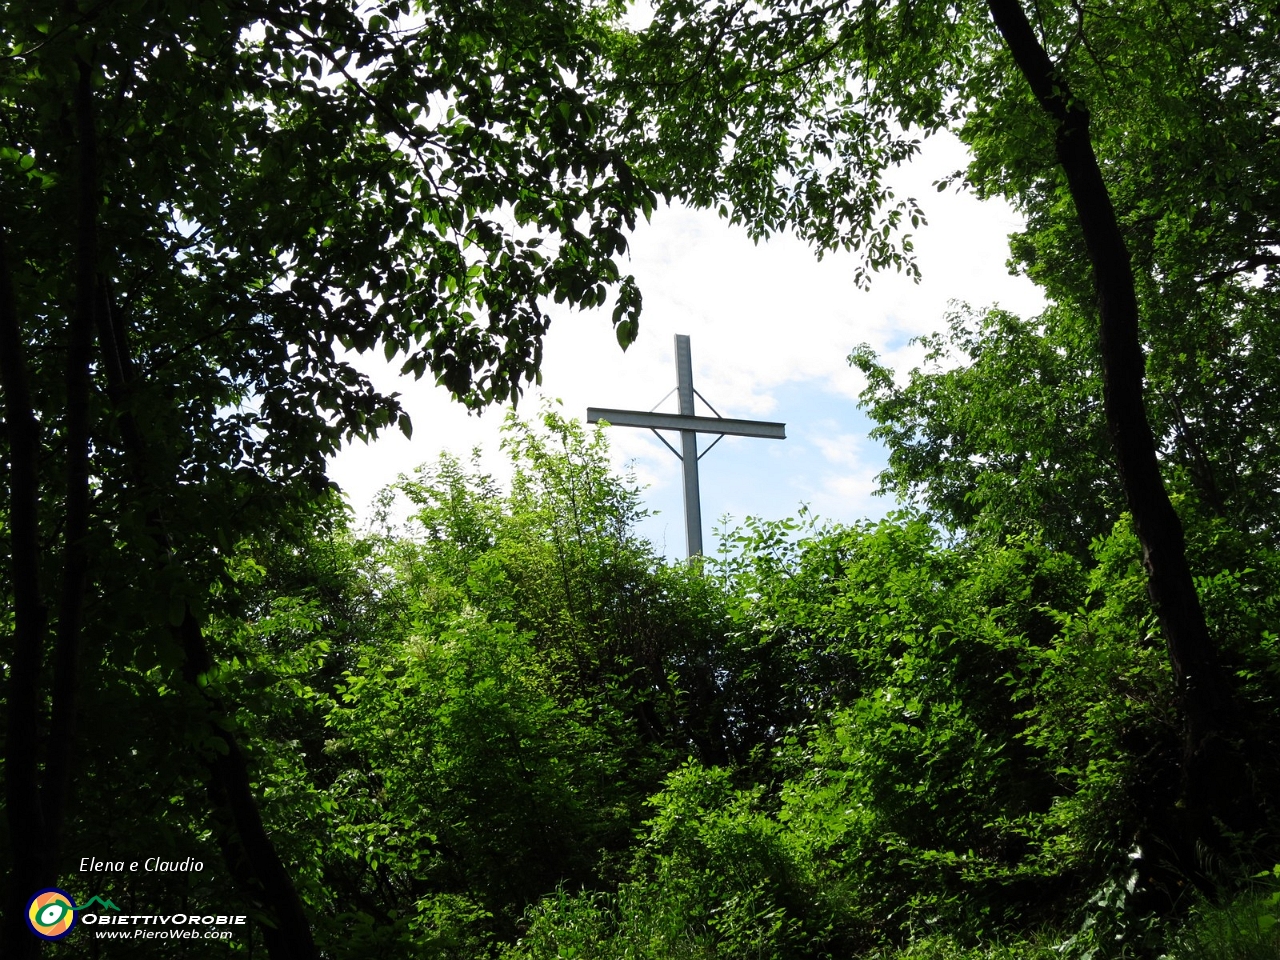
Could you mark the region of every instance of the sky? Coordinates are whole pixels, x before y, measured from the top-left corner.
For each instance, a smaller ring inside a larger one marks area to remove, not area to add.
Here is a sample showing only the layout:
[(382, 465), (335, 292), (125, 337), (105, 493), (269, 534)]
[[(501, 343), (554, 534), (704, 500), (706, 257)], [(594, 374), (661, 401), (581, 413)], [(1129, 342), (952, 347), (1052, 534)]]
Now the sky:
[[(1040, 311), (1044, 300), (1029, 279), (1008, 273), (1008, 236), (1022, 225), (1017, 213), (1000, 200), (981, 201), (954, 188), (939, 194), (931, 184), (966, 164), (964, 147), (946, 134), (926, 140), (921, 155), (892, 179), (899, 195), (918, 198), (929, 222), (912, 232), (922, 281), (892, 272), (874, 275), (869, 291), (854, 287), (854, 254), (829, 254), (820, 262), (812, 249), (789, 235), (757, 244), (709, 211), (662, 206), (630, 237), (630, 263), (621, 266), (636, 276), (644, 298), (639, 337), (624, 353), (615, 340), (608, 307), (584, 313), (552, 306), (540, 387), (528, 389), (518, 405), (520, 415), (534, 417), (545, 402), (585, 421), (587, 406), (650, 410), (676, 385), (673, 335), (690, 335), (694, 386), (723, 416), (786, 422), (786, 441), (727, 437), (700, 461), (705, 550), (716, 553), (716, 530), (730, 528), (748, 515), (774, 520), (794, 515), (803, 503), (821, 518), (846, 523), (881, 516), (896, 505), (891, 498), (873, 496), (887, 452), (867, 435), (873, 425), (855, 403), (865, 382), (845, 359), (857, 344), (868, 342), (900, 375), (921, 362), (922, 350), (911, 339), (943, 328), (952, 303), (1001, 307), (1028, 317)], [(330, 476), (345, 490), (358, 518), (367, 518), (378, 490), (447, 450), (465, 458), (476, 445), (482, 448), (485, 466), (500, 479), (509, 473), (497, 448), (504, 408), (471, 415), (431, 381), (402, 377), (376, 353), (354, 360), (384, 390), (398, 392), (415, 425), (412, 441), (393, 429), (371, 444), (355, 443), (330, 460)], [(607, 432), (616, 467), (634, 472), (650, 515), (637, 529), (671, 560), (685, 555), (680, 461), (648, 430), (612, 426)], [(674, 395), (658, 409), (676, 413)], [(700, 451), (715, 438), (699, 437)]]

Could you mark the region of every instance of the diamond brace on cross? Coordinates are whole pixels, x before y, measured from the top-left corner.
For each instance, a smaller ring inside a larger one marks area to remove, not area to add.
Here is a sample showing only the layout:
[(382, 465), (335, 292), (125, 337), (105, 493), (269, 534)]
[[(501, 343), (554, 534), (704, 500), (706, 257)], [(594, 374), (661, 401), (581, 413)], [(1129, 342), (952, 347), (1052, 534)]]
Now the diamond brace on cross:
[[(672, 414), (591, 407), (586, 411), (589, 424), (604, 421), (610, 425), (649, 428), (682, 460), (687, 554), (691, 558), (703, 554), (698, 462), (725, 435), (745, 436), (770, 439), (785, 439), (785, 423), (723, 418), (693, 386), (689, 336), (676, 334), (675, 341), (679, 414)], [(717, 434), (717, 439), (701, 454), (697, 453), (697, 433)], [(660, 434), (658, 430), (674, 430), (680, 433), (681, 447), (679, 451)], [(695, 415), (694, 399), (696, 395), (717, 415), (709, 417)]]

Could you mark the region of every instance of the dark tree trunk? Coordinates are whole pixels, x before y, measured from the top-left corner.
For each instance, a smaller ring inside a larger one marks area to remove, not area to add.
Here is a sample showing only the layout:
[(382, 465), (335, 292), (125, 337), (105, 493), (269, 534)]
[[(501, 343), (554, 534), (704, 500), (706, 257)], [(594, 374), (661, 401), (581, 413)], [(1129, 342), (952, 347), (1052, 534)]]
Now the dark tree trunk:
[(50, 730), (45, 740), (43, 785), (39, 776), (41, 676), (47, 616), (39, 591), (38, 480), (36, 468), (39, 434), (26, 381), (23, 340), (5, 251), (0, 251), (0, 311), (3, 315), (3, 381), (11, 440), (10, 517), (14, 528), (15, 646), (9, 679), (9, 724), (6, 751), (10, 834), (14, 856), (4, 932), (5, 957), (34, 957), (39, 943), (25, 928), (25, 902), (30, 895), (55, 881), (71, 777), (82, 617), (88, 569), (90, 417), (89, 409), (97, 263), (98, 167), (90, 67), (80, 61), (73, 99), (76, 131), (76, 234), (74, 262), (74, 307), (69, 319), (65, 379), (65, 490), (61, 585), (53, 663)]
[[(9, 505), (15, 628), (5, 692), (8, 704), (5, 756), (6, 808), (13, 858), (6, 896), (0, 956), (20, 960), (37, 957), (41, 942), (26, 929), (25, 905), (37, 890), (54, 885), (71, 782), (83, 611), (89, 571), (90, 452), (93, 339), (96, 324), (111, 398), (119, 404), (129, 379), (127, 352), (99, 273), (97, 227), (100, 192), (91, 69), (81, 61), (73, 100), (76, 135), (76, 234), (73, 262), (74, 305), (67, 327), (64, 418), (65, 476), (60, 590), (52, 664), (49, 730), (41, 751), (42, 676), (49, 619), (39, 580), (42, 554), (38, 527), (40, 432), (28, 384), (23, 335), (9, 266), (7, 239), (0, 223), (0, 380), (9, 445)], [(207, 707), (207, 722), (223, 747), (208, 758), (210, 799), (223, 828), (220, 839), (231, 871), (245, 892), (273, 918), (276, 926), (262, 930), (272, 960), (314, 960), (317, 954), (301, 900), (265, 829), (252, 790), (247, 760), (227, 722), (225, 712), (198, 682), (213, 666), (200, 626), (189, 609), (175, 635), (185, 654), (184, 678), (199, 691)], [(119, 419), (138, 494), (152, 489), (144, 443), (129, 412)], [(163, 563), (173, 563), (169, 540), (158, 512), (152, 520)]]
[(1075, 99), (1038, 39), (1018, 0), (987, 0), (991, 16), (1015, 62), (1042, 107), (1056, 122), (1056, 153), (1068, 183), (1093, 270), (1099, 314), (1105, 411), (1123, 488), (1142, 550), (1149, 594), (1165, 638), (1184, 724), (1181, 811), (1172, 824), (1181, 836), (1169, 838), (1179, 847), (1181, 866), (1191, 874), (1198, 872), (1193, 849), (1198, 842), (1218, 847), (1215, 817), (1236, 828), (1249, 816), (1239, 805), (1244, 798), (1243, 767), (1238, 751), (1225, 739), (1234, 732), (1232, 697), (1218, 662), (1186, 557), (1183, 529), (1162, 481), (1155, 442), (1144, 405), (1145, 360), (1139, 337), (1139, 314), (1129, 253), (1092, 146), (1088, 111)]
[(19, 960), (32, 956), (38, 943), (26, 928), (24, 916), (27, 897), (48, 883), (43, 845), (44, 821), (40, 800), (38, 765), (40, 678), (47, 614), (39, 582), (40, 552), (38, 525), (38, 470), (39, 431), (28, 388), (22, 336), (8, 262), (7, 239), (0, 228), (0, 383), (3, 387), (9, 450), (9, 502), (14, 626), (13, 645), (5, 687), (8, 710), (5, 749), (6, 812), (13, 861), (5, 903), (2, 955)]
[[(189, 605), (175, 634), (184, 654), (183, 676), (203, 701), (211, 734), (223, 745), (204, 760), (209, 773), (208, 792), (218, 827), (218, 842), (231, 873), (244, 893), (262, 906), (274, 920), (276, 928), (261, 927), (269, 956), (275, 960), (315, 960), (317, 955), (308, 921), (297, 891), (266, 830), (253, 794), (247, 758), (233, 733), (223, 705), (210, 694), (201, 681), (215, 667), (201, 628)], [(146, 445), (125, 399), (131, 382), (131, 366), (124, 327), (112, 307), (105, 285), (101, 290), (98, 328), (110, 400), (120, 412), (119, 423), (136, 495), (148, 499), (158, 486), (152, 479)], [(148, 517), (161, 566), (173, 564), (173, 545), (161, 515), (156, 511)]]
[(46, 749), (45, 785), (42, 791), (46, 837), (55, 865), (60, 849), (69, 790), (75, 728), (82, 621), (88, 571), (90, 420), (91, 367), (98, 269), (97, 260), (97, 217), (99, 198), (97, 152), (90, 67), (81, 62), (75, 104), (79, 160), (75, 304), (69, 331), (66, 378), (66, 477), (64, 555), (55, 648), (49, 743)]
[[(318, 957), (304, 909), (295, 887), (266, 830), (252, 790), (247, 758), (234, 735), (226, 725), (221, 704), (206, 695), (211, 729), (225, 749), (215, 751), (207, 763), (210, 772), (209, 795), (216, 814), (229, 818), (230, 824), (223, 824), (223, 835), (239, 842), (223, 842), (223, 853), (236, 879), (246, 891), (258, 895), (276, 923), (276, 928), (261, 927), (269, 956), (274, 960), (314, 960)], [(201, 627), (188, 607), (180, 628), (185, 657), (184, 674), (188, 682), (205, 694), (197, 680), (214, 667)]]

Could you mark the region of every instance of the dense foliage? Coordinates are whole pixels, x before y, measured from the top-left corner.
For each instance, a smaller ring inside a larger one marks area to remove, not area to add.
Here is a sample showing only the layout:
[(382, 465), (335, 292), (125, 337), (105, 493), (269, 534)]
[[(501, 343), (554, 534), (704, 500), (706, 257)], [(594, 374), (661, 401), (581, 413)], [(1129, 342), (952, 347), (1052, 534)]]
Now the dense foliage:
[[(752, 521), (727, 539), (720, 559), (668, 567), (630, 533), (639, 508), (635, 488), (609, 473), (602, 437), (549, 412), (538, 426), (510, 420), (506, 444), (515, 475), (505, 490), (475, 466), (448, 457), (389, 488), (376, 529), (356, 534), (338, 516), (309, 541), (241, 542), (209, 636), (224, 667), (210, 682), (232, 703), (263, 794), (263, 815), (294, 871), (324, 956), (548, 958), (839, 957), (906, 949), (908, 956), (957, 956), (980, 943), (1031, 937), (1070, 956), (1116, 956), (1200, 929), (1153, 925), (1152, 916), (1181, 917), (1202, 899), (1145, 885), (1143, 865), (1160, 857), (1158, 813), (1177, 791), (1179, 739), (1168, 665), (1147, 609), (1136, 542), (1123, 517), (1084, 559), (1028, 536), (953, 541), (913, 510), (852, 528)], [(1210, 517), (1191, 526), (1205, 603), (1237, 678), (1253, 749), (1276, 755), (1280, 642), (1272, 631), (1280, 589), (1280, 555)], [(189, 895), (236, 902), (192, 786), (199, 769), (173, 760), (171, 738), (151, 737), (88, 757), (90, 790), (134, 768), (141, 791), (92, 796), (100, 820), (80, 825), (72, 846), (111, 855), (141, 831), (208, 865)], [(163, 669), (123, 671), (137, 728), (174, 713)], [(1213, 868), (1221, 884), (1275, 853), (1269, 829), (1239, 841), (1233, 862)], [(112, 891), (140, 911), (174, 896), (174, 889), (131, 882)], [(1252, 930), (1268, 908), (1239, 904)], [(1201, 923), (1241, 922), (1213, 912)]]
[[(534, 958), (1152, 957), (1275, 956), (1280, 791), (1277, 281), (1275, 12), (1265, 3), (860, 2), (663, 0), (645, 27), (626, 27), (623, 3), (278, 0), (256, 5), (120, 0), (0, 11), (0, 383), (4, 397), (0, 664), (3, 668), (5, 957), (36, 955), (23, 913), (32, 891), (57, 883), (147, 913), (177, 906), (250, 917), (230, 942), (69, 938), (48, 955)], [(602, 439), (553, 414), (508, 428), (509, 487), (449, 457), (394, 485), (374, 530), (352, 529), (322, 470), (339, 443), (413, 425), (352, 366), (350, 353), (377, 349), (474, 406), (513, 398), (538, 373), (547, 299), (590, 308), (610, 300), (620, 344), (636, 337), (640, 295), (618, 264), (629, 228), (663, 196), (714, 209), (760, 238), (791, 229), (817, 247), (860, 250), (859, 283), (877, 268), (915, 269), (904, 227), (923, 223), (922, 205), (887, 188), (887, 172), (943, 128), (967, 142), (973, 162), (952, 180), (1014, 201), (1027, 217), (1012, 262), (1043, 286), (1051, 304), (1038, 318), (960, 307), (916, 371), (891, 371), (866, 347), (852, 353), (890, 462), (882, 481), (906, 505), (879, 524), (747, 521), (715, 559), (670, 567), (633, 535), (638, 493), (608, 471)], [(200, 862), (198, 872), (75, 871), (80, 860)]]
[(4, 590), (6, 887), (1, 951), (17, 960), (37, 948), (24, 919), (26, 899), (58, 878), (71, 821), (92, 808), (79, 783), (82, 724), (146, 698), (121, 678), (163, 664), (187, 716), (153, 717), (181, 764), (194, 761), (209, 795), (212, 829), (267, 926), (275, 955), (311, 958), (310, 931), (293, 881), (263, 825), (245, 751), (210, 679), (220, 668), (207, 631), (216, 595), (232, 588), (235, 544), (246, 537), (295, 536), (322, 521), (326, 495), (324, 459), (344, 442), (411, 425), (394, 396), (379, 394), (351, 357), (375, 349), (474, 405), (512, 398), (538, 371), (548, 300), (594, 308), (613, 298), (619, 343), (633, 339), (640, 296), (614, 260), (627, 249), (624, 231), (653, 206), (654, 194), (602, 134), (598, 51), (607, 16), (587, 3), (417, 4), (285, 0), (260, 4), (131, 2), (4, 5), (0, 10), (0, 382), (4, 395)]

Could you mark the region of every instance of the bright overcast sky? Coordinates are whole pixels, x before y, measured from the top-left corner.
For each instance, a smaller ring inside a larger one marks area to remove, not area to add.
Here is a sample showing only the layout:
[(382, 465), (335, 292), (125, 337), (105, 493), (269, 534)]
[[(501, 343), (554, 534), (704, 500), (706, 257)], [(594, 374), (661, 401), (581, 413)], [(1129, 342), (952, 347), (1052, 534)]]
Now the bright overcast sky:
[[(961, 144), (938, 136), (925, 143), (922, 156), (895, 178), (899, 194), (918, 197), (930, 222), (914, 234), (923, 280), (917, 284), (894, 272), (876, 275), (868, 292), (854, 287), (852, 255), (829, 255), (820, 263), (809, 248), (787, 235), (754, 246), (744, 233), (709, 213), (662, 207), (631, 236), (630, 265), (645, 298), (639, 337), (625, 354), (617, 345), (607, 309), (581, 313), (555, 308), (545, 351), (542, 386), (520, 400), (521, 413), (534, 416), (544, 399), (563, 401), (563, 412), (584, 419), (588, 405), (648, 410), (675, 386), (673, 334), (690, 335), (695, 387), (724, 416), (786, 422), (787, 441), (727, 437), (700, 462), (706, 552), (716, 551), (714, 532), (725, 516), (788, 517), (806, 502), (818, 516), (844, 522), (883, 515), (894, 503), (872, 495), (886, 452), (867, 436), (871, 424), (855, 404), (864, 379), (845, 362), (852, 347), (866, 341), (900, 372), (919, 362), (920, 350), (907, 344), (911, 338), (943, 328), (949, 303), (996, 304), (1025, 316), (1038, 312), (1044, 301), (1030, 281), (1007, 273), (1008, 237), (1021, 223), (1009, 206), (950, 191), (939, 194), (930, 184), (966, 164)], [(330, 472), (363, 518), (377, 490), (447, 449), (463, 457), (478, 444), (486, 451), (486, 466), (503, 475), (496, 441), (505, 410), (470, 416), (442, 388), (398, 374), (369, 355), (359, 361), (383, 389), (399, 391), (415, 425), (412, 442), (395, 430), (369, 446), (357, 443), (332, 460)], [(612, 426), (609, 434), (615, 462), (631, 468), (645, 489), (645, 506), (656, 513), (640, 529), (669, 558), (685, 555), (679, 460), (647, 430)], [(659, 409), (676, 412), (674, 396)]]

